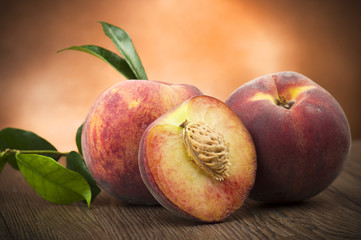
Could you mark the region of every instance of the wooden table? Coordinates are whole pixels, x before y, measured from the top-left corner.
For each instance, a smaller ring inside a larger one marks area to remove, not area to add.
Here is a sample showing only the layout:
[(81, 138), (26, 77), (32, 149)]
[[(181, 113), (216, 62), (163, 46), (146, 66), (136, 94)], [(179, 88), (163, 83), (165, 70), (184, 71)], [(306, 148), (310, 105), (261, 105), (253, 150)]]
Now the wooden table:
[(299, 203), (284, 205), (267, 205), (248, 200), (246, 204), (223, 222), (215, 224), (201, 224), (188, 221), (172, 214), (160, 206), (150, 207), (125, 205), (102, 192), (93, 203), (91, 209), (81, 202), (68, 205), (55, 205), (44, 200), (36, 194), (24, 179), (20, 173), (7, 166), (0, 175), (0, 239), (104, 239), (247, 239), (361, 239), (361, 141), (354, 141), (350, 158), (343, 172), (329, 188), (312, 199)]

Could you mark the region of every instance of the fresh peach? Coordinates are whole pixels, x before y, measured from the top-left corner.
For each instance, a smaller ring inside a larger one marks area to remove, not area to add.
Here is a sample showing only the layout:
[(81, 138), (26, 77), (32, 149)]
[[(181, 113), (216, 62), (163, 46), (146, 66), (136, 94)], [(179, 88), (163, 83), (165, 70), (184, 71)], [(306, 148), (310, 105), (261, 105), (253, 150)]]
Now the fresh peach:
[(139, 172), (138, 163), (138, 150), (141, 137), (144, 131), (148, 125), (160, 116), (172, 108), (193, 96), (202, 94), (197, 88), (189, 85), (174, 85), (158, 82), (142, 80), (127, 80), (116, 84), (108, 89), (99, 96), (90, 110), (83, 126), (82, 137), (82, 150), (85, 162), (90, 172), (100, 187), (115, 197), (125, 202), (135, 204), (158, 204), (149, 192), (142, 180)]
[(258, 166), (255, 185), (250, 195), (252, 199), (267, 202), (291, 202), (304, 200), (314, 196), (328, 187), (340, 173), (350, 153), (351, 137), (349, 125), (344, 112), (333, 96), (320, 86), (305, 76), (295, 72), (282, 72), (271, 74), (257, 78), (245, 84), (232, 93), (225, 103), (234, 110), (250, 132), (256, 147)]
[(160, 204), (169, 210), (187, 218), (204, 222), (216, 222), (221, 221), (242, 206), (254, 183), (256, 170), (256, 155), (255, 148), (249, 133), (235, 113), (221, 101), (209, 96), (197, 96), (188, 100), (159, 118), (146, 129), (141, 140), (139, 151), (139, 164), (141, 175), (147, 187)]

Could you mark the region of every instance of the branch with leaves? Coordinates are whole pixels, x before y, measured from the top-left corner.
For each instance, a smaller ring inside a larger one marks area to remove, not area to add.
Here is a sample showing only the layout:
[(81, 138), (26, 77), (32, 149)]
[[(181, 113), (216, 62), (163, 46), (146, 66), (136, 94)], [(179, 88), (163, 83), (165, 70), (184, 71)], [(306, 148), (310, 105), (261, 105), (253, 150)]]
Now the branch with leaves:
[[(76, 132), (76, 139), (77, 151), (65, 152), (59, 152), (53, 145), (43, 138), (30, 131), (14, 128), (5, 128), (0, 131), (0, 174), (7, 162), (10, 165), (15, 169), (20, 171), (31, 187), (44, 199), (57, 204), (68, 204), (79, 201), (85, 200), (89, 208), (91, 203), (101, 191), (86, 166), (82, 154), (81, 142), (82, 124)], [(74, 50), (88, 53), (104, 61), (114, 68), (127, 79), (140, 79), (147, 80), (147, 76), (140, 59), (128, 34), (123, 30), (118, 27), (104, 22), (100, 22), (103, 28), (105, 35), (110, 38), (122, 56), (101, 47), (93, 45), (74, 46), (60, 50), (59, 52), (67, 50)], [(58, 163), (59, 157), (66, 157), (66, 168)]]

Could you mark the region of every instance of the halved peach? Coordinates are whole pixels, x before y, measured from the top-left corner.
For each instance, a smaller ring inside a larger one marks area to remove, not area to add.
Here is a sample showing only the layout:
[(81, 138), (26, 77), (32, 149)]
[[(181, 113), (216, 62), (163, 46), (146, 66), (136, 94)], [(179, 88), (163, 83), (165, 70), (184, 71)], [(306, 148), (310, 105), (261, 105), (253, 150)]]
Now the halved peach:
[(139, 150), (139, 167), (143, 181), (150, 191), (160, 204), (169, 210), (192, 219), (204, 222), (220, 222), (243, 205), (255, 181), (256, 165), (256, 152), (251, 136), (241, 121), (233, 111), (221, 101), (209, 96), (198, 96), (189, 99), (182, 104), (166, 113), (156, 120), (147, 128), (142, 137)]

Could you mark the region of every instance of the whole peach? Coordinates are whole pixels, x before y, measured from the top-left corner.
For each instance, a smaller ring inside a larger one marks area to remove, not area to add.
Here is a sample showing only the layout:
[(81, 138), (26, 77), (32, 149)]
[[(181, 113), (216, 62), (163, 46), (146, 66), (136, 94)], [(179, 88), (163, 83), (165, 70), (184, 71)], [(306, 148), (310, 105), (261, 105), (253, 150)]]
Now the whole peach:
[(340, 173), (350, 153), (351, 137), (349, 125), (344, 112), (339, 104), (331, 94), (308, 78), (296, 72), (281, 72), (257, 78), (245, 84), (232, 93), (225, 103), (234, 110), (250, 132), (256, 147), (258, 166), (255, 185), (249, 196), (253, 199), (266, 202), (290, 202), (303, 200), (314, 196), (328, 187)]
[(116, 84), (109, 88), (101, 94), (93, 105), (88, 114), (83, 126), (82, 137), (82, 150), (85, 162), (90, 172), (100, 187), (113, 196), (125, 202), (133, 204), (157, 204), (157, 202), (149, 192), (141, 178), (138, 166), (138, 149), (140, 140), (143, 133), (147, 126), (160, 116), (172, 108), (193, 96), (202, 94), (196, 87), (189, 85), (171, 85), (166, 83), (143, 80), (127, 80)]

